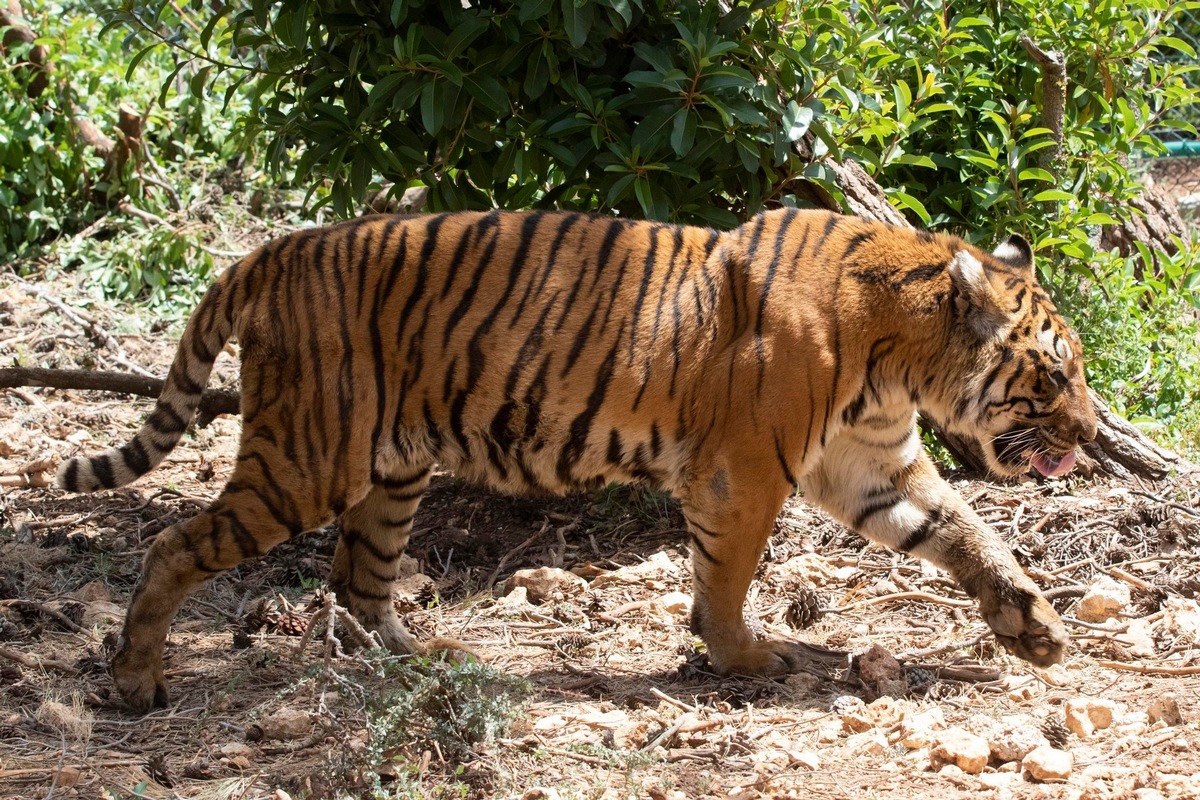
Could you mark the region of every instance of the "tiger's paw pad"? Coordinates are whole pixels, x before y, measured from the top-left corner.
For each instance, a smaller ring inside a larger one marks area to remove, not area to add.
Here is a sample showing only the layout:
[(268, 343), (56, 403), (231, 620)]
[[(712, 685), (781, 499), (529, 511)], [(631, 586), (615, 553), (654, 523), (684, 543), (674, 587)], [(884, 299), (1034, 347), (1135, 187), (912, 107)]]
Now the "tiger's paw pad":
[(1062, 662), (1070, 639), (1057, 613), (1049, 603), (1039, 595), (1028, 595), (1027, 607), (1023, 609), (1017, 605), (1003, 604), (990, 613), (984, 609), (984, 616), (999, 642), (1008, 650), (1024, 660), (1040, 667), (1047, 667)]
[(138, 663), (124, 652), (119, 652), (112, 660), (110, 667), (110, 674), (120, 695), (135, 712), (144, 714), (155, 708), (163, 708), (169, 705), (169, 693), (161, 665)]

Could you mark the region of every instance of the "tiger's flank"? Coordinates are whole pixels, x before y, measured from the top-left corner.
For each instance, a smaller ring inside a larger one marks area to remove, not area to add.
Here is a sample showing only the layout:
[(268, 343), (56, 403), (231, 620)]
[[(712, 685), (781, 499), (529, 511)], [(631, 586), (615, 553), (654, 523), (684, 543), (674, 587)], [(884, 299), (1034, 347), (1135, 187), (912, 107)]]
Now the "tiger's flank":
[(673, 492), (687, 518), (694, 573), (693, 628), (720, 673), (771, 675), (798, 670), (813, 653), (799, 641), (756, 640), (743, 621), (742, 605), (777, 512), (795, 490), (865, 537), (943, 566), (971, 594), (1000, 643), (1039, 666), (1060, 661), (1068, 639), (1058, 617), (1000, 539), (938, 474), (922, 447), (915, 416), (923, 411), (946, 429), (981, 440), (989, 466), (999, 475), (1064, 474), (1097, 427), (1087, 396), (1080, 342), (1037, 282), (1029, 244), (1014, 235), (989, 254), (953, 237), (904, 230), (822, 211), (769, 210), (729, 232), (555, 212), (375, 216), (291, 234), (264, 246), (223, 273), (192, 314), (157, 406), (131, 442), (96, 456), (75, 458), (60, 466), (57, 485), (75, 492), (121, 487), (153, 469), (175, 447), (191, 421), (217, 354), (232, 337), (240, 341), (243, 430), (236, 468), (211, 508), (158, 534), (147, 554), (110, 670), (123, 697), (138, 712), (169, 702), (161, 655), (169, 626), (184, 599), (208, 578), (264, 553), (282, 541), (338, 520), (340, 531), (330, 581), (340, 600), (395, 653), (427, 650), (404, 628), (390, 590), (434, 465), (508, 493), (562, 493), (618, 482), (642, 482)]

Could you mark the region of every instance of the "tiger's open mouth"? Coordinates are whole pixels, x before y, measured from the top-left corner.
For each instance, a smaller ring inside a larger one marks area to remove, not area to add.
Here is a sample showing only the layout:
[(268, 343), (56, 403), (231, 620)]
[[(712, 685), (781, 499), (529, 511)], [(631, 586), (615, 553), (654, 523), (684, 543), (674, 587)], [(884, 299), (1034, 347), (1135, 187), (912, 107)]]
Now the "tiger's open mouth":
[(1050, 443), (1037, 428), (1027, 427), (1018, 427), (994, 438), (993, 444), (996, 460), (1015, 474), (1023, 472), (1031, 466), (1045, 477), (1057, 477), (1067, 474), (1075, 466), (1077, 452), (1073, 449), (1065, 449), (1060, 445)]

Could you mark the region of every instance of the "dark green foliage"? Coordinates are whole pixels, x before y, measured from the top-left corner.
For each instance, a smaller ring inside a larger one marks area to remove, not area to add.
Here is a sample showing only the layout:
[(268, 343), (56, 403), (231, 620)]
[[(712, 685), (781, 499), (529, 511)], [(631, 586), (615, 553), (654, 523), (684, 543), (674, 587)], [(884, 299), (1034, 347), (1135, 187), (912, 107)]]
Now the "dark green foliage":
[[(809, 166), (796, 152), (796, 142), (811, 129), (831, 141), (820, 120), (824, 110), (814, 77), (837, 66), (838, 50), (829, 46), (831, 35), (854, 36), (832, 6), (820, 5), (801, 16), (829, 31), (808, 41), (789, 42), (784, 19), (770, 12), (770, 3), (740, 4), (724, 15), (719, 4), (684, 0), (535, 0), (465, 7), (456, 0), (413, 2), (313, 0), (295, 3), (229, 4), (210, 18), (198, 44), (218, 71), (231, 69), (219, 54), (236, 53), (240, 75), (260, 104), (245, 119), (247, 135), (266, 142), (265, 156), (274, 167), (330, 183), (328, 198), (339, 214), (352, 213), (377, 176), (393, 180), (401, 190), (414, 181), (432, 186), (432, 209), (557, 207), (731, 226), (772, 202), (784, 201), (791, 181)], [(154, 19), (171, 11), (160, 3), (150, 8), (128, 3), (111, 17), (113, 25), (126, 25), (151, 47), (164, 36)], [(214, 66), (211, 62), (196, 75), (201, 82)]]

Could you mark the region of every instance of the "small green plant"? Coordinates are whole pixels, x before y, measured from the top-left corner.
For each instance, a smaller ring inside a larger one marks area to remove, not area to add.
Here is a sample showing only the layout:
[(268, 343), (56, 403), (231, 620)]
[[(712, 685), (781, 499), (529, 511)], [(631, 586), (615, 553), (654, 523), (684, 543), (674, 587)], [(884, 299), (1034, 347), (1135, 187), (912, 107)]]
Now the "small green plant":
[(425, 659), (389, 658), (382, 662), (382, 678), (387, 688), (368, 698), (369, 728), (373, 750), (385, 758), (404, 757), (412, 745), (436, 741), (446, 757), (466, 755), (474, 744), (492, 740), (508, 729), (529, 689), (527, 681), (507, 675), (475, 660), (455, 664)]

